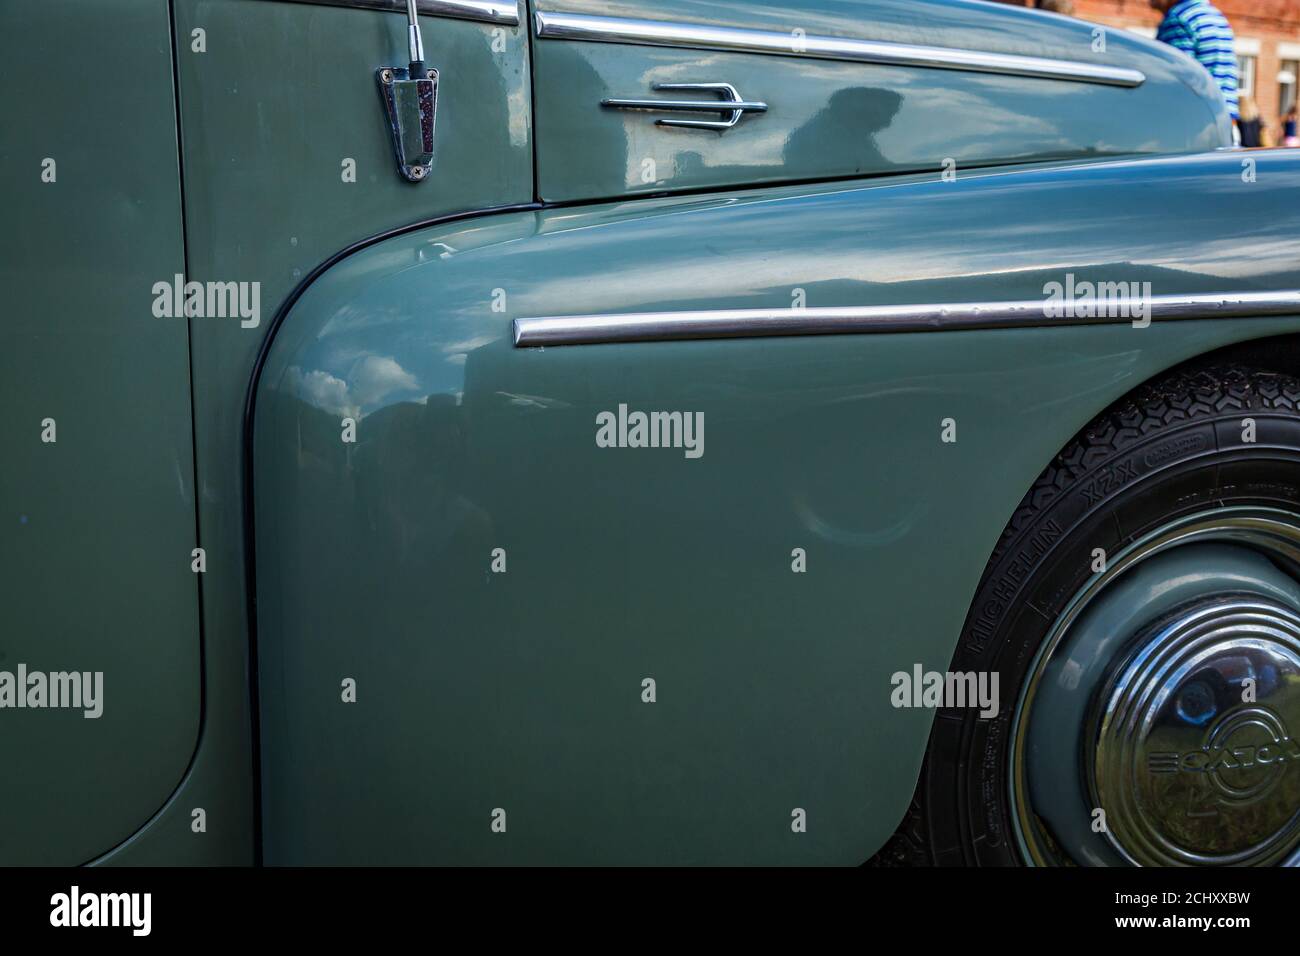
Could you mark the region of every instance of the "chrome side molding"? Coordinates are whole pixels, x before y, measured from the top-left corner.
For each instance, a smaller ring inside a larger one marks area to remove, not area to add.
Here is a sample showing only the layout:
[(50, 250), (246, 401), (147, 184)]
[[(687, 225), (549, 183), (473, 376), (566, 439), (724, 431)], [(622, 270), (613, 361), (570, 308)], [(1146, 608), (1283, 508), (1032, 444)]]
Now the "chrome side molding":
[(1086, 317), (1050, 317), (1048, 300), (829, 308), (720, 310), (539, 317), (516, 319), (513, 324), (514, 346), (525, 347), (774, 336), (955, 331), (1131, 323), (1136, 315), (1147, 315), (1151, 321), (1261, 317), (1300, 314), (1300, 289), (1271, 292), (1152, 296), (1148, 298), (1102, 298), (1074, 302), (1075, 313)]
[(654, 111), (712, 112), (727, 116), (726, 120), (705, 120), (659, 119), (656, 124), (662, 126), (718, 130), (722, 131), (736, 126), (746, 112), (766, 112), (767, 103), (745, 101), (736, 88), (728, 83), (679, 83), (673, 84), (655, 83), (652, 88), (657, 91), (697, 91), (717, 93), (721, 98), (717, 103), (704, 100), (607, 99), (602, 101), (601, 106), (612, 108)]
[(506, 2), (493, 2), (493, 0), (417, 0), (417, 9), (420, 14), (472, 20), (508, 25), (517, 25), (520, 21), (519, 9), (516, 0), (506, 0)]
[[(435, 0), (417, 0), (417, 12), (422, 15), (468, 20), (505, 25), (517, 25), (520, 21), (518, 3), (513, 0)], [(291, 2), (311, 3), (315, 5), (334, 6), (398, 12), (406, 10), (406, 0), (291, 0)]]
[(1136, 88), (1147, 79), (1139, 70), (1084, 62), (941, 47), (786, 33), (773, 31), (543, 11), (535, 12), (535, 28), (538, 38), (638, 44), (757, 53), (889, 65), (946, 69), (1031, 77)]

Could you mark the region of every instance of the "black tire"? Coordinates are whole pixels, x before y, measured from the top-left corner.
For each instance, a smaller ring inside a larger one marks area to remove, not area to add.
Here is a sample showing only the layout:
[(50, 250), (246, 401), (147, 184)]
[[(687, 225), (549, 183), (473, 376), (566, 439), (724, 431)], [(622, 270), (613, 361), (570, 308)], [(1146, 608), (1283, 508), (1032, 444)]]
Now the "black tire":
[[(979, 720), (971, 710), (939, 710), (912, 805), (896, 834), (870, 862), (874, 865), (1018, 865), (1023, 862), (1014, 837), (1008, 780), (1009, 736), (1015, 703), (1037, 651), (1061, 609), (1089, 579), (1091, 549), (1101, 547), (1111, 553), (1176, 517), (1217, 507), (1262, 505), (1300, 512), (1300, 379), (1236, 366), (1181, 370), (1140, 389), (1099, 416), (1050, 464), (1018, 506), (985, 569), (950, 670), (999, 672), (1004, 706), (995, 720)], [(1242, 443), (1243, 418), (1256, 420), (1256, 443)]]

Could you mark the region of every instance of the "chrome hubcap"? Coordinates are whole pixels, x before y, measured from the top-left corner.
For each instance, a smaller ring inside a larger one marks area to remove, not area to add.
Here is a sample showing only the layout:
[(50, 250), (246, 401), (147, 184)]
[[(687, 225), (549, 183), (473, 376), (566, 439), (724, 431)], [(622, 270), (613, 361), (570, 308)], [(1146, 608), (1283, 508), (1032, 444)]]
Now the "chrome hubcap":
[(1107, 832), (1117, 852), (1139, 865), (1268, 865), (1285, 858), (1300, 840), (1300, 766), (1300, 742), (1291, 733), (1300, 731), (1300, 615), (1281, 605), (1258, 598), (1228, 598), (1189, 610), (1158, 629), (1114, 679), (1104, 695), (1091, 768), (1095, 790), (1108, 819)]
[(1182, 518), (1132, 544), (1076, 594), (1047, 635), (1026, 680), (1012, 720), (1010, 774), (1016, 840), (1028, 860), (1036, 864), (1179, 866), (1204, 865), (1300, 865), (1300, 515), (1265, 508), (1232, 508)]

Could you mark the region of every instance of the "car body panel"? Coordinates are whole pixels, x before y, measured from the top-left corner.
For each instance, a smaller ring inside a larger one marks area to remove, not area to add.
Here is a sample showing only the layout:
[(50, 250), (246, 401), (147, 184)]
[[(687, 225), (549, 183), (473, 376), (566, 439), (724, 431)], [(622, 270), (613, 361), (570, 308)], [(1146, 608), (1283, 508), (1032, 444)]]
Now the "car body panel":
[[(1231, 343), (1300, 330), (1300, 317), (936, 332), (514, 348), (513, 318), (581, 313), (787, 307), (802, 293), (809, 307), (1044, 299), (1048, 281), (1150, 281), (1152, 295), (1300, 288), (1297, 241), (1278, 210), (1300, 196), (1300, 161), (1286, 153), (1250, 154), (1258, 180), (1243, 175), (1243, 153), (1023, 168), (940, 179), (929, 175), (509, 214), (418, 230), (348, 256), (308, 287), (275, 336), (258, 388), (253, 448), (267, 863), (860, 863), (892, 833), (913, 792), (932, 712), (890, 706), (892, 673), (947, 668), (985, 562), (1013, 509), (1048, 460), (1098, 411), (1162, 369)], [(596, 415), (619, 408), (703, 412), (705, 450), (598, 448)], [(792, 572), (793, 549), (806, 550), (807, 572)], [(791, 831), (794, 810), (807, 812), (807, 833)], [(343, 441), (343, 418), (356, 420), (356, 443)], [(350, 677), (359, 703), (344, 703), (340, 687)], [(644, 679), (656, 680), (657, 701), (642, 701)], [(954, 419), (957, 441), (941, 440), (944, 419)], [(496, 548), (505, 550), (506, 572), (491, 570)], [(495, 811), (506, 811), (507, 832), (492, 830)]]
[[(11, 3), (0, 8), (4, 82), (0, 89), (0, 200), (6, 219), (0, 255), (7, 306), (0, 336), (0, 368), (5, 410), (0, 433), (6, 456), (0, 474), (0, 587), (0, 671), (102, 673), (102, 716), (86, 719), (83, 709), (0, 709), (0, 755), (6, 771), (0, 794), (0, 865), (74, 865), (88, 861), (129, 837), (168, 799), (187, 769), (199, 735), (201, 699), (198, 585), (190, 563), (196, 537), (187, 324), (183, 315), (155, 316), (153, 285), (184, 271), (170, 27), (166, 0), (70, 0), (65, 3)], [(45, 420), (53, 420), (53, 442), (44, 442)], [(93, 75), (64, 66), (95, 63)], [(104, 57), (103, 37), (112, 37), (112, 57)]]
[[(400, 178), (374, 75), (378, 66), (406, 64), (406, 21), (398, 3), (381, 9), (267, 0), (175, 0), (175, 19), (189, 278), (198, 281), (259, 282), (261, 320), (250, 328), (233, 319), (195, 319), (192, 324), (195, 447), (200, 496), (200, 530), (209, 565), (202, 581), (207, 711), (204, 738), (183, 792), (135, 839), (102, 862), (119, 864), (244, 863), (255, 861), (255, 785), (249, 686), (252, 675), (244, 556), (244, 407), (260, 348), (279, 304), (319, 265), (350, 244), (421, 219), (532, 198), (531, 100), (526, 35), (522, 26), (438, 17), (422, 17), (428, 61), (442, 71), (435, 134), (435, 175), (416, 186)], [(207, 809), (208, 839), (193, 839), (190, 814), (197, 805)], [(344, 181), (344, 160), (355, 160), (356, 181)]]
[[(839, 2), (730, 4), (683, 0), (662, 4), (570, 0), (533, 2), (534, 11), (644, 18), (667, 23), (893, 42), (1049, 58), (1140, 70), (1147, 79), (1136, 88), (1012, 75), (703, 49), (541, 38), (536, 40), (538, 185), (542, 199), (557, 201), (771, 182), (837, 178), (1104, 155), (1193, 152), (1232, 144), (1227, 110), (1202, 67), (1173, 49), (1119, 30), (1105, 31), (1100, 52), (1094, 24), (1003, 7), (932, 0), (877, 0), (868, 4)], [(655, 92), (654, 84), (730, 82), (746, 100), (764, 102), (768, 110), (749, 114), (725, 132), (657, 126), (659, 119), (720, 119), (716, 116), (602, 108), (605, 99), (718, 99), (708, 94)]]

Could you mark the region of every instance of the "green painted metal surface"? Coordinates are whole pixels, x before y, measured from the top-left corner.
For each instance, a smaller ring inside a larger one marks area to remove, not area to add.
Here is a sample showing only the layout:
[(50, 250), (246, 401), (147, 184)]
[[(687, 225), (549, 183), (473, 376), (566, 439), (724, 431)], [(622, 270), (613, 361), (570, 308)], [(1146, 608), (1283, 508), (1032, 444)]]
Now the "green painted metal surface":
[[(1135, 99), (1085, 87), (1068, 96), (971, 75), (882, 69), (868, 82), (854, 65), (538, 41), (539, 189), (535, 189), (529, 29), (425, 17), (427, 60), (441, 71), (433, 176), (415, 187), (398, 176), (373, 79), (376, 66), (405, 64), (405, 21), (396, 13), (269, 0), (13, 3), (0, 14), (6, 117), (0, 160), (12, 228), (4, 233), (6, 438), (13, 465), (0, 471), (0, 571), (8, 625), (0, 634), (0, 666), (104, 671), (104, 717), (86, 721), (78, 711), (0, 711), (0, 754), (22, 782), (3, 791), (0, 863), (248, 863), (256, 859), (251, 671), (260, 666), (267, 862), (858, 862), (888, 835), (913, 787), (930, 716), (888, 708), (888, 673), (916, 664), (944, 667), (992, 541), (1042, 463), (1097, 409), (1160, 368), (1227, 343), (1300, 328), (1292, 319), (1099, 328), (514, 350), (508, 339), (513, 317), (574, 312), (787, 305), (798, 288), (812, 306), (1032, 297), (1063, 275), (1152, 281), (1154, 293), (1297, 287), (1295, 243), (1276, 211), (1296, 201), (1297, 168), (1290, 156), (1261, 155), (1259, 183), (1244, 183), (1234, 155), (969, 175), (969, 162), (1211, 148), (1223, 142), (1222, 110), (1194, 99), (1210, 87), (1160, 52), (1144, 60), (1147, 141), (1114, 139)], [(934, 167), (936, 175), (500, 215), (411, 232), (348, 257), (308, 288), (277, 339), (260, 390), (256, 459), (259, 657), (250, 659), (245, 587), (244, 398), (275, 309), (313, 269), (350, 244), (416, 221), (534, 198), (571, 199)], [(795, 26), (816, 32), (1087, 59), (1078, 26), (1027, 29), (1026, 14), (957, 2), (800, 5)], [(698, 65), (773, 103), (776, 136), (661, 140), (588, 102), (690, 77)], [(620, 406), (704, 413), (705, 454), (597, 448), (594, 416)], [(154, 284), (175, 276), (257, 287), (254, 316), (155, 318)], [(776, 5), (564, 3), (563, 9), (785, 30), (790, 14)], [(50, 62), (97, 63), (93, 86)], [(1117, 60), (1135, 56), (1142, 42), (1111, 35)], [(939, 443), (939, 420), (957, 417), (959, 442)], [(934, 182), (945, 157), (958, 159), (957, 183)], [(195, 582), (189, 549), (206, 548), (207, 572)], [(791, 548), (807, 549), (808, 573), (791, 574)], [(808, 811), (808, 833), (790, 832), (792, 808)], [(341, 418), (358, 420), (358, 442), (341, 441)], [(357, 680), (357, 703), (340, 701), (340, 681)], [(507, 573), (491, 572), (492, 549), (506, 549)], [(58, 442), (40, 442), (45, 417), (56, 419)], [(57, 182), (40, 181), (44, 158), (57, 160)], [(657, 680), (657, 702), (642, 703), (643, 679)], [(639, 178), (647, 149), (662, 176)]]
[[(1053, 58), (1142, 70), (1147, 81), (1133, 89), (1045, 79), (757, 54), (548, 39), (536, 40), (538, 177), (542, 198), (556, 201), (765, 182), (848, 177), (971, 166), (1089, 156), (1200, 151), (1231, 144), (1227, 112), (1203, 69), (1173, 49), (1113, 28), (1097, 39), (1094, 24), (1002, 6), (933, 0), (728, 4), (691, 0), (666, 3), (558, 0), (534, 5), (535, 9), (764, 30), (790, 35), (793, 48), (802, 34), (877, 40)], [(654, 83), (731, 82), (746, 99), (766, 102), (767, 113), (751, 114), (726, 132), (658, 127), (669, 114), (601, 108), (602, 99), (713, 98), (708, 95), (654, 92)]]
[[(0, 671), (102, 673), (102, 716), (88, 719), (76, 708), (1, 709), (0, 865), (80, 864), (126, 839), (160, 807), (178, 784), (194, 751), (200, 724), (198, 585), (189, 565), (196, 538), (186, 319), (155, 316), (153, 285), (183, 271), (170, 31), (166, 0), (69, 0), (64, 3), (8, 3), (0, 7), (0, 203), (0, 284), (6, 297), (0, 327), (0, 444), (5, 449), (0, 478)], [(93, 72), (68, 67), (93, 64)]]
[[(231, 319), (194, 319), (192, 341), (200, 529), (209, 569), (203, 580), (207, 712), (204, 737), (184, 792), (135, 840), (108, 863), (252, 862), (254, 855), (248, 635), (243, 544), (243, 404), (258, 350), (278, 304), (313, 268), (347, 245), (388, 229), (460, 210), (527, 200), (533, 195), (529, 76), (525, 29), (458, 20), (421, 18), (429, 64), (441, 70), (433, 170), (430, 180), (415, 186), (400, 179), (373, 76), (377, 66), (406, 65), (405, 17), (397, 13), (262, 0), (176, 0), (176, 20), (189, 269), (192, 280), (260, 282), (260, 322), (250, 329)], [(208, 809), (207, 839), (188, 840), (194, 806)], [(355, 160), (356, 182), (344, 182), (344, 160)]]
[[(1051, 456), (1097, 411), (1165, 367), (1233, 342), (1300, 330), (1300, 317), (956, 333), (869, 335), (514, 349), (511, 319), (559, 313), (788, 306), (801, 288), (810, 307), (1043, 298), (1046, 282), (1081, 279), (1151, 282), (1153, 295), (1298, 287), (1296, 240), (1276, 209), (1300, 198), (1300, 159), (1257, 153), (1258, 182), (1244, 182), (1238, 154), (1005, 170), (941, 181), (929, 176), (515, 214), (414, 232), (356, 253), (308, 287), (276, 338), (260, 384), (255, 435), (257, 564), (268, 863), (859, 863), (891, 833), (912, 793), (932, 715), (890, 706), (892, 672), (946, 668), (983, 566), (1014, 506)], [(597, 415), (617, 408), (703, 412), (705, 450), (598, 448)], [(793, 548), (807, 550), (807, 573), (791, 573)], [(791, 832), (793, 809), (807, 811), (807, 833)], [(957, 442), (940, 441), (943, 419), (956, 419)], [(643, 679), (657, 681), (657, 702), (642, 702)], [(343, 418), (357, 420), (356, 443), (343, 442)], [(495, 548), (505, 549), (506, 573), (491, 570)], [(356, 680), (356, 703), (341, 700), (346, 678)], [(492, 831), (495, 810), (506, 811), (506, 833)]]

